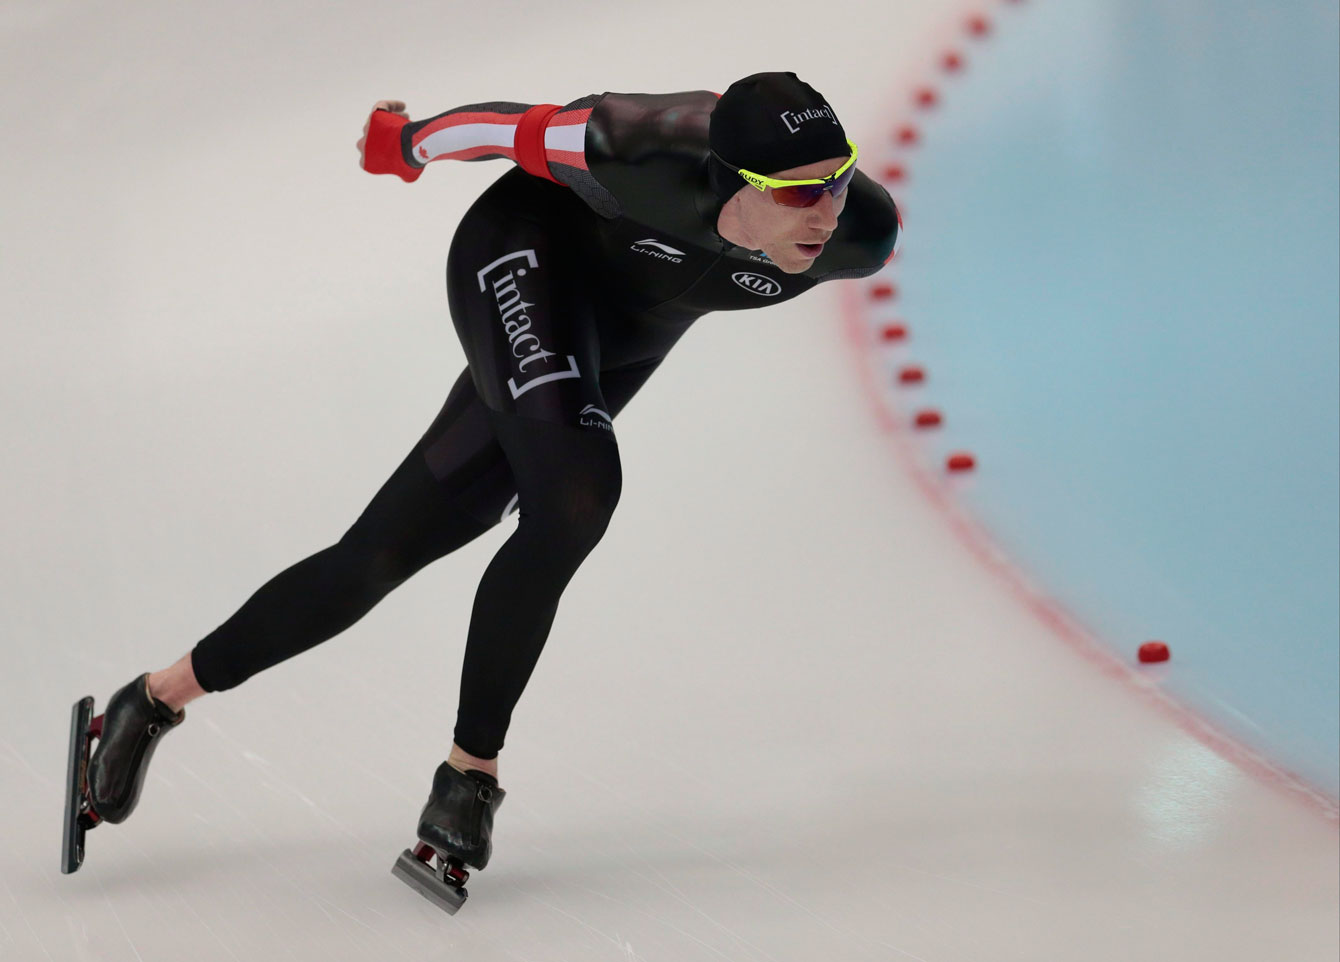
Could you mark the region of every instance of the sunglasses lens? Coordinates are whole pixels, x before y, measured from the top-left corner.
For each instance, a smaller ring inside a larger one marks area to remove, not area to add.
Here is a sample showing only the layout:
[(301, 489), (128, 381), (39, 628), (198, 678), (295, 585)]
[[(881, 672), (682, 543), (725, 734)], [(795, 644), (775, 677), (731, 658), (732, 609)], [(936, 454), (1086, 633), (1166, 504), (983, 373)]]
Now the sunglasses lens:
[(824, 191), (824, 185), (816, 184), (801, 185), (772, 188), (774, 202), (783, 206), (802, 208), (812, 206), (819, 201)]
[(835, 180), (831, 188), (832, 192), (835, 197), (844, 191), (852, 179), (856, 171), (856, 165), (854, 164)]
[(784, 206), (802, 208), (812, 206), (819, 201), (825, 190), (831, 190), (835, 198), (847, 188), (857, 167), (853, 164), (836, 179), (828, 184), (811, 184), (772, 188), (772, 195), (775, 203)]

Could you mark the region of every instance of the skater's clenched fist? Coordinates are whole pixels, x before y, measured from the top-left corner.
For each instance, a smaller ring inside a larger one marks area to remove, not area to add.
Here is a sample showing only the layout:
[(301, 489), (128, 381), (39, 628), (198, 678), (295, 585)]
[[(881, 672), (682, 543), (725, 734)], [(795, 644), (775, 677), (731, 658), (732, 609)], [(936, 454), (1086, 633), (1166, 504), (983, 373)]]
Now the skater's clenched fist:
[(393, 173), (409, 183), (416, 180), (423, 169), (407, 163), (402, 153), (401, 140), (401, 129), (409, 119), (403, 102), (396, 100), (380, 100), (375, 105), (364, 125), (363, 133), (356, 145), (360, 155), (360, 167), (372, 173)]
[(402, 101), (380, 100), (374, 106), (363, 128), (363, 135), (357, 142), (356, 146), (360, 155), (360, 165), (365, 167), (364, 160), (365, 145), (373, 115), (378, 111), (386, 111), (408, 119), (408, 115), (405, 111), (406, 106)]

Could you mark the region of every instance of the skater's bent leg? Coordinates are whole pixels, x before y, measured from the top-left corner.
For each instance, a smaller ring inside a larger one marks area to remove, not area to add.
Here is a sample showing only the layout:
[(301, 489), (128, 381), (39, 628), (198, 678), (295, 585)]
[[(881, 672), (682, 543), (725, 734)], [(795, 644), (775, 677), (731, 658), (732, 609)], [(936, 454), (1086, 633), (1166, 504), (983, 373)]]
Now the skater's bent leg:
[(473, 608), (461, 678), (461, 696), (454, 739), (456, 747), (478, 759), (494, 759), (501, 749), (513, 710), (537, 662), (555, 615), (561, 594), (578, 567), (602, 537), (619, 498), (622, 477), (617, 445), (611, 437), (565, 425), (490, 411), (490, 420), (512, 470), (519, 499), (519, 526), (493, 558), (481, 579)]
[(190, 655), (199, 688), (208, 693), (233, 688), (255, 674), (339, 634), (359, 620), (387, 594), (427, 564), (479, 536), (495, 522), (481, 520), (461, 508), (426, 464), (421, 440), (339, 541), (285, 570), (261, 587), (235, 614), (197, 644)]

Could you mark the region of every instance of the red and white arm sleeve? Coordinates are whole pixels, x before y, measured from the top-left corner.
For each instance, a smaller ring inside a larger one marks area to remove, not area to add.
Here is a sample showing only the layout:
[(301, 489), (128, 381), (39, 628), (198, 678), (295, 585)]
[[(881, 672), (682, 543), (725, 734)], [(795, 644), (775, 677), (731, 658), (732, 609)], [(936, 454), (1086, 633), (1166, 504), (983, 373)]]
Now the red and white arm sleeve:
[(414, 181), (428, 163), (439, 160), (473, 161), (505, 158), (513, 161), (529, 174), (561, 183), (567, 182), (551, 172), (551, 165), (585, 170), (584, 148), (585, 126), (591, 111), (585, 100), (566, 106), (550, 104), (532, 105), (508, 102), (497, 102), (462, 106), (422, 121), (410, 122), (388, 111), (374, 111), (365, 149), (365, 169), (375, 173), (394, 173), (408, 181)]

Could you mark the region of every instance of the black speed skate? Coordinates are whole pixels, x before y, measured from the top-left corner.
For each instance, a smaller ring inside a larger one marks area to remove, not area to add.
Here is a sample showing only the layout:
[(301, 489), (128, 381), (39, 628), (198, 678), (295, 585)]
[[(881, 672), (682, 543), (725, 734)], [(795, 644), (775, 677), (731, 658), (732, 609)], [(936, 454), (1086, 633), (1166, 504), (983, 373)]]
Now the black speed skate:
[(486, 867), (492, 853), (491, 834), (494, 814), (501, 805), (506, 795), (492, 775), (478, 771), (463, 773), (444, 762), (436, 770), (431, 795), (421, 814), (418, 829), (419, 844), (403, 851), (393, 867), (393, 873), (438, 906), (453, 914), (462, 906), (469, 895), (464, 886), (469, 877), (466, 863), (480, 870)]
[[(101, 716), (93, 717), (94, 697), (83, 697), (73, 705), (69, 746), (63, 838), (62, 874), (77, 872), (83, 862), (85, 833), (103, 822), (118, 823), (124, 821), (137, 806), (150, 760), (162, 736), (185, 720), (185, 709), (174, 712), (149, 694), (147, 672), (114, 693)], [(98, 746), (89, 753), (95, 738)]]

